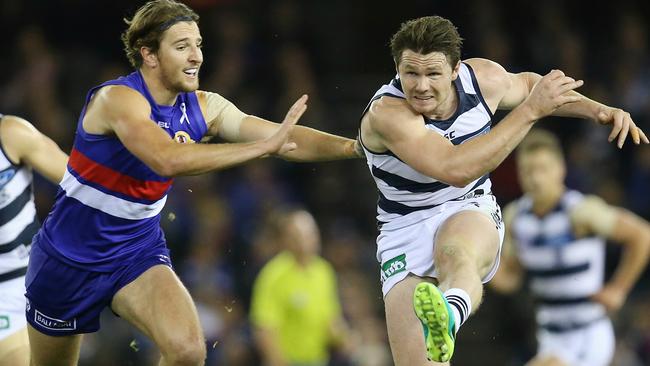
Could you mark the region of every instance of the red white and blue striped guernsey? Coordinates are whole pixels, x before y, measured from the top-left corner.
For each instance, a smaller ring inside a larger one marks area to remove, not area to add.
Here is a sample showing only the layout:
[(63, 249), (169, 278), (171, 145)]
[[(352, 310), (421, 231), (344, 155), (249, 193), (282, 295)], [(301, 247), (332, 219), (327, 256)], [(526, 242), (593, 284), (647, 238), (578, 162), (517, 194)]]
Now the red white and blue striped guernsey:
[(200, 141), (207, 129), (195, 92), (180, 94), (173, 106), (157, 105), (147, 88), (141, 73), (137, 71), (124, 77), (109, 81), (89, 91), (78, 124), (74, 144), (63, 180), (60, 185), (54, 206), (34, 240), (49, 254), (73, 266), (95, 271), (112, 271), (124, 260), (150, 246), (158, 245), (165, 240), (160, 225), (160, 215), (173, 180), (157, 174), (127, 150), (117, 137), (91, 134), (84, 131), (82, 123), (89, 100), (99, 88), (109, 85), (125, 85), (141, 93), (149, 102), (152, 109), (150, 119), (179, 143)]

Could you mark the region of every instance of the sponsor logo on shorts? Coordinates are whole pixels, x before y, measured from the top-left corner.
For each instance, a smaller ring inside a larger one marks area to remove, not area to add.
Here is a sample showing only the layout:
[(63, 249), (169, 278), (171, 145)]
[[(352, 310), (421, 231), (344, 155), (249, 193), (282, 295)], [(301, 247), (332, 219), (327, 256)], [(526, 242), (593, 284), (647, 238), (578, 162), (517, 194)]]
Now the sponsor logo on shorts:
[(9, 329), (10, 327), (10, 321), (8, 316), (4, 315), (0, 315), (0, 330), (3, 329)]
[(76, 330), (76, 317), (71, 320), (62, 320), (50, 317), (42, 313), (35, 309), (34, 314), (34, 321), (39, 324), (45, 328), (52, 330)]
[(382, 265), (381, 274), (381, 279), (382, 283), (387, 279), (392, 276), (398, 273), (406, 270), (406, 264), (407, 266), (406, 258), (405, 254), (401, 254), (396, 257), (392, 258)]

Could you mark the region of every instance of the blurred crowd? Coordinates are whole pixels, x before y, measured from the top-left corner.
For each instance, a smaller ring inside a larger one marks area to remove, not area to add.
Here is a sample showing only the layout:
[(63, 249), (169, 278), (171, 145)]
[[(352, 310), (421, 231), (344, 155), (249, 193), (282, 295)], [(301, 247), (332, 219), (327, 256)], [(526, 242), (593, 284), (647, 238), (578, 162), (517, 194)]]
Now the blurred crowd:
[[(303, 93), (310, 94), (309, 109), (299, 123), (352, 138), (357, 134), (359, 116), (375, 90), (394, 75), (394, 66), (386, 43), (402, 21), (425, 15), (439, 14), (455, 22), (465, 40), (462, 58), (484, 57), (501, 63), (509, 72), (533, 71), (543, 75), (555, 67), (586, 83), (580, 92), (605, 103), (626, 109), (645, 132), (650, 132), (650, 3), (643, 1), (547, 1), (533, 2), (473, 0), (468, 1), (408, 0), (402, 2), (266, 0), (186, 0), (201, 16), (200, 25), (204, 39), (204, 62), (201, 72), (201, 89), (219, 92), (245, 112), (279, 122), (292, 102)], [(299, 165), (274, 159), (265, 159), (226, 171), (176, 180), (162, 218), (175, 269), (196, 300), (208, 344), (208, 365), (257, 365), (260, 361), (253, 342), (248, 315), (252, 283), (261, 267), (278, 252), (277, 242), (263, 229), (274, 208), (297, 203), (313, 213), (321, 229), (323, 255), (336, 270), (344, 315), (359, 344), (349, 352), (333, 355), (330, 365), (382, 366), (391, 364), (383, 316), (378, 264), (375, 258), (375, 188), (363, 160)], [(86, 91), (96, 84), (130, 72), (119, 38), (124, 22), (145, 1), (0, 0), (0, 25), (6, 47), (0, 58), (0, 113), (22, 115), (69, 152)], [(621, 151), (607, 141), (608, 130), (583, 120), (551, 119), (539, 122), (561, 136), (568, 160), (568, 187), (599, 195), (612, 204), (621, 205), (650, 220), (650, 148), (627, 145)], [(511, 298), (488, 292), (482, 310), (465, 326), (454, 360), (458, 365), (475, 365), (477, 360), (490, 360), (481, 365), (520, 365), (535, 351), (530, 298), (523, 294)], [(86, 337), (81, 359), (81, 365), (150, 365), (157, 356), (151, 344), (125, 323), (106, 311), (100, 332)], [(650, 278), (648, 270), (622, 311), (614, 317), (619, 341), (615, 364), (623, 366), (650, 365)], [(493, 190), (502, 205), (520, 195), (511, 158), (492, 174)], [(57, 188), (37, 179), (35, 188), (40, 217), (47, 215)], [(617, 261), (617, 252), (612, 251), (608, 263)]]

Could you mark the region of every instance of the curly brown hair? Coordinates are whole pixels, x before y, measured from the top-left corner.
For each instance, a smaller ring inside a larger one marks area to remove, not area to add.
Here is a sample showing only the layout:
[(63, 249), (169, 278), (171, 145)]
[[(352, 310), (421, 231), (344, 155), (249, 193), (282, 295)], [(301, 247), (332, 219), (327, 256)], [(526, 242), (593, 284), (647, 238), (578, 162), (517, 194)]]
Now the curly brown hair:
[(150, 49), (155, 53), (158, 49), (164, 32), (177, 22), (184, 21), (192, 21), (198, 23), (199, 17), (193, 10), (186, 5), (173, 0), (154, 0), (148, 2), (137, 10), (132, 19), (123, 19), (128, 27), (121, 36), (126, 55), (131, 65), (135, 68), (141, 67), (143, 60), (140, 51), (141, 47), (146, 47)]
[(401, 27), (392, 37), (390, 43), (391, 53), (396, 65), (399, 65), (401, 57), (403, 51), (407, 49), (422, 54), (427, 54), (433, 52), (440, 52), (445, 55), (452, 68), (457, 64), (460, 59), (461, 48), (463, 39), (460, 36), (455, 26), (447, 19), (437, 16), (428, 16), (415, 19), (402, 23)]

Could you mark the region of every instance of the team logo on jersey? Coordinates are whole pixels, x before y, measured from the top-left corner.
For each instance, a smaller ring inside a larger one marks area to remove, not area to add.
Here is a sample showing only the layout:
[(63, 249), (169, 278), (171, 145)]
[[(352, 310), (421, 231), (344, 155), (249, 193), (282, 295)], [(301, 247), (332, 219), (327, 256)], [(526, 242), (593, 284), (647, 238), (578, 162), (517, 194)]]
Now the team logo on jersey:
[(0, 188), (4, 187), (15, 175), (16, 174), (16, 170), (14, 167), (10, 167), (6, 169), (1, 171), (0, 172)]
[(382, 284), (386, 279), (398, 273), (406, 270), (406, 258), (405, 254), (402, 254), (389, 260), (382, 265), (381, 274), (381, 280)]
[(174, 136), (174, 140), (178, 142), (179, 143), (194, 143), (195, 141), (191, 139), (190, 135), (186, 132), (184, 131), (177, 131)]

